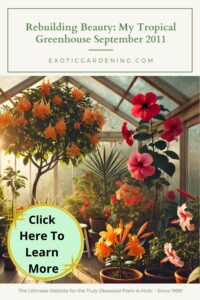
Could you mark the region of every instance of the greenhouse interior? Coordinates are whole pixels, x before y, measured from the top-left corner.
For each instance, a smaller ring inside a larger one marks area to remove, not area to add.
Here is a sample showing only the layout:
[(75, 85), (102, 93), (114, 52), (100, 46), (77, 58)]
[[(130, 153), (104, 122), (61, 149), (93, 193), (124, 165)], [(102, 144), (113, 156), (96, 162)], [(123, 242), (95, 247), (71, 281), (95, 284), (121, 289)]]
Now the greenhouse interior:
[(30, 206), (42, 204), (51, 204), (64, 208), (78, 220), (84, 237), (84, 250), (80, 263), (71, 273), (56, 280), (46, 281), (46, 283), (193, 283), (199, 283), (199, 193), (200, 181), (199, 170), (200, 120), (199, 99), (200, 78), (192, 76), (71, 76), (43, 76), (21, 77), (0, 77), (0, 283), (45, 283), (45, 281), (33, 279), (16, 268), (9, 256), (7, 245), (8, 228), (14, 216)]

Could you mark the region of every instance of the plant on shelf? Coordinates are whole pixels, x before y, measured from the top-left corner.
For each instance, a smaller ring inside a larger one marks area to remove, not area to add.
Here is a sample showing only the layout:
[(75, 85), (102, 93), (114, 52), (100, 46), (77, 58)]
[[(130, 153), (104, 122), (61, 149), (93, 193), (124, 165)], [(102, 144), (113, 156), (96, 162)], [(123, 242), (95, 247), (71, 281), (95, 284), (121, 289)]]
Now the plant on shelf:
[[(122, 135), (128, 145), (131, 147), (136, 139), (143, 144), (138, 151), (132, 153), (127, 163), (128, 169), (134, 179), (145, 185), (150, 189), (154, 191), (154, 200), (152, 208), (150, 220), (152, 225), (156, 228), (155, 219), (158, 223), (159, 214), (157, 210), (157, 206), (160, 194), (163, 186), (169, 186), (169, 183), (165, 176), (170, 176), (172, 177), (175, 171), (175, 166), (172, 160), (178, 160), (179, 156), (175, 152), (170, 150), (169, 146), (171, 141), (177, 140), (183, 131), (183, 126), (181, 120), (177, 117), (165, 119), (164, 113), (169, 111), (166, 107), (157, 103), (158, 97), (153, 93), (150, 92), (145, 94), (138, 94), (133, 97), (132, 102), (132, 108), (131, 112), (132, 116), (139, 119), (138, 127), (134, 130), (128, 129), (126, 121), (123, 123), (122, 130)], [(158, 123), (152, 122), (158, 120)]]
[(65, 85), (60, 84), (59, 82), (52, 84), (43, 81), (42, 85), (35, 88), (30, 88), (23, 92), (21, 96), (16, 97), (12, 107), (4, 105), (0, 113), (0, 132), (3, 142), (3, 149), (18, 156), (22, 156), (25, 166), (30, 160), (37, 169), (36, 175), (32, 189), (32, 204), (36, 204), (36, 198), (37, 186), (41, 176), (55, 167), (60, 161), (66, 164), (70, 162), (75, 166), (88, 154), (93, 151), (98, 143), (98, 132), (100, 132), (105, 122), (102, 113), (98, 110), (94, 109), (92, 102), (88, 95), (78, 88), (70, 88)]
[(106, 268), (100, 271), (101, 281), (105, 283), (136, 283), (141, 282), (143, 277), (142, 273), (130, 267), (133, 266), (136, 261), (141, 259), (145, 253), (145, 248), (142, 246), (145, 240), (153, 235), (153, 232), (144, 233), (147, 228), (148, 224), (147, 222), (140, 228), (137, 234), (131, 234), (130, 232), (133, 226), (133, 222), (128, 223), (124, 226), (122, 218), (117, 228), (113, 228), (110, 224), (107, 224), (106, 231), (100, 232), (100, 237), (99, 241), (95, 244), (95, 254), (101, 262), (105, 262)]

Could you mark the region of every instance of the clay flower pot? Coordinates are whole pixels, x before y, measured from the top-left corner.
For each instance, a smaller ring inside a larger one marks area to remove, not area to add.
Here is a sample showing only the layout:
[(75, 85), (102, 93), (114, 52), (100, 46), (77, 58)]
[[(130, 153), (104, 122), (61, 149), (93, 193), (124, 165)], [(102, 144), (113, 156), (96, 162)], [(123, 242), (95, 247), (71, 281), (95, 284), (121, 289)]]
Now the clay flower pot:
[(119, 269), (116, 267), (111, 267), (109, 268), (105, 268), (100, 271), (100, 278), (102, 283), (142, 283), (143, 274), (140, 271), (126, 267), (122, 267), (123, 273), (127, 275), (127, 278), (117, 278), (113, 277), (115, 272)]
[(155, 268), (148, 268), (144, 271), (145, 277), (145, 282), (148, 283), (175, 283), (175, 280), (173, 272), (165, 270), (160, 275), (159, 269)]
[(7, 271), (15, 271), (16, 269), (16, 268), (11, 259), (8, 253), (4, 253), (2, 256), (4, 263), (4, 270)]
[(176, 282), (177, 283), (187, 283), (188, 278), (189, 274), (187, 270), (185, 269), (181, 269), (177, 270), (174, 274)]
[(93, 217), (89, 219), (90, 225), (93, 232), (97, 232), (104, 231), (106, 228), (106, 224), (107, 218), (105, 217)]

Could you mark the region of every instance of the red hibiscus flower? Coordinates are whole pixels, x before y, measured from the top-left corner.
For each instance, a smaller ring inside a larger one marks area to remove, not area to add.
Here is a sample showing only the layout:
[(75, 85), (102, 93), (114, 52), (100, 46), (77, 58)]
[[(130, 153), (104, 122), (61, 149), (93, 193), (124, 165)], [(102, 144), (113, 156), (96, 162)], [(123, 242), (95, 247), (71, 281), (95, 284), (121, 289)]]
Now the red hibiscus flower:
[(88, 201), (84, 203), (84, 207), (86, 208), (90, 206), (92, 204)]
[(140, 154), (139, 152), (135, 152), (131, 154), (127, 163), (128, 169), (133, 177), (137, 180), (143, 180), (147, 177), (153, 175), (155, 172), (155, 167), (151, 165), (153, 161), (153, 159), (151, 155), (147, 153)]
[(192, 200), (196, 200), (196, 198), (182, 189), (177, 189), (178, 192), (185, 197), (191, 199)]
[(111, 208), (105, 208), (104, 212), (104, 216), (107, 218), (110, 217), (111, 210), (109, 209)]
[(157, 101), (157, 97), (154, 93), (150, 92), (149, 93), (143, 94), (137, 94), (137, 95), (133, 97), (132, 101), (133, 107), (131, 112), (134, 117), (139, 118), (143, 121), (149, 122), (148, 121), (150, 120), (160, 112), (160, 106), (156, 103)]
[(128, 130), (127, 125), (127, 124), (128, 123), (124, 122), (121, 129), (121, 132), (124, 139), (129, 146), (132, 146), (134, 141), (133, 139), (133, 135), (135, 133), (131, 130)]
[(118, 204), (117, 203), (117, 199), (116, 195), (112, 195), (110, 198), (110, 203), (114, 205)]
[(122, 185), (123, 183), (123, 182), (119, 180), (115, 182), (115, 186), (119, 186), (118, 187)]
[(80, 216), (84, 216), (85, 212), (85, 207), (81, 207), (79, 210), (79, 214)]
[(174, 191), (168, 191), (166, 195), (167, 200), (172, 201), (176, 199), (176, 196)]
[(160, 136), (165, 140), (169, 142), (173, 141), (175, 139), (180, 135), (182, 134), (183, 130), (183, 126), (182, 122), (179, 117), (174, 117), (176, 118), (166, 120), (164, 123), (164, 130), (162, 134)]

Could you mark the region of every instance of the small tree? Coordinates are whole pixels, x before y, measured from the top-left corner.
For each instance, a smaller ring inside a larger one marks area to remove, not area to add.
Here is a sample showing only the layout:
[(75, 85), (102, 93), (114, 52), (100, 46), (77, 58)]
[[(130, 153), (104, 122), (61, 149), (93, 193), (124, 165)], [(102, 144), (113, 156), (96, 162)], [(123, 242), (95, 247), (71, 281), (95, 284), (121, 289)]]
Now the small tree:
[(66, 164), (70, 162), (75, 166), (89, 153), (93, 151), (98, 143), (98, 138), (97, 134), (102, 128), (104, 123), (104, 119), (100, 111), (96, 110), (92, 105), (91, 99), (82, 90), (75, 88), (70, 88), (66, 86), (55, 83), (50, 85), (49, 81), (40, 86), (26, 90), (20, 97), (16, 97), (12, 108), (4, 105), (0, 115), (0, 134), (3, 139), (3, 149), (10, 153), (14, 153), (17, 157), (22, 156), (25, 166), (30, 160), (37, 169), (37, 173), (32, 188), (32, 204), (35, 204), (36, 198), (37, 187), (40, 177), (55, 167), (60, 161)]

